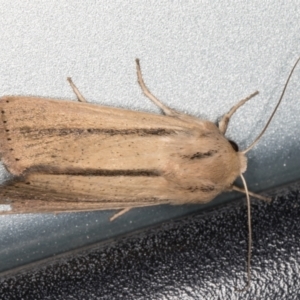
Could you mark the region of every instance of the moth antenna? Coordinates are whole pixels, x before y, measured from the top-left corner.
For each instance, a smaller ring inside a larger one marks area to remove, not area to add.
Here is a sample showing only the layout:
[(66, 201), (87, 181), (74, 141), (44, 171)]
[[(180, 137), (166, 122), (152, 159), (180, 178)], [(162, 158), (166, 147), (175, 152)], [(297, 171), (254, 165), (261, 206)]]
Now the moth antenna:
[(247, 205), (248, 225), (248, 249), (247, 268), (247, 283), (245, 287), (241, 289), (237, 289), (236, 287), (236, 291), (241, 292), (245, 291), (250, 287), (251, 279), (251, 260), (252, 240), (252, 234), (251, 215), (251, 206), (248, 188), (244, 177), (241, 173), (240, 175), (241, 179), (242, 179), (246, 194), (247, 201)]
[(259, 140), (265, 132), (269, 125), (279, 106), (282, 100), (289, 82), (292, 75), (296, 67), (300, 60), (300, 57), (299, 57), (293, 67), (289, 75), (282, 92), (278, 102), (269, 119), (265, 126), (261, 132), (258, 136), (252, 143), (248, 148), (241, 152), (244, 153), (244, 154), (251, 150)]

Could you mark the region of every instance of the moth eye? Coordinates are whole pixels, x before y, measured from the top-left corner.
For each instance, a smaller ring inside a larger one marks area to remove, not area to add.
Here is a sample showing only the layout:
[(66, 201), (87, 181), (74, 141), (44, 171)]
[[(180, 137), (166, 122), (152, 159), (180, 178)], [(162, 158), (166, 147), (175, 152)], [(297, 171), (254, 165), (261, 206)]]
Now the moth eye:
[(238, 146), (234, 141), (229, 140), (229, 142), (234, 150), (237, 152), (239, 151), (239, 147)]

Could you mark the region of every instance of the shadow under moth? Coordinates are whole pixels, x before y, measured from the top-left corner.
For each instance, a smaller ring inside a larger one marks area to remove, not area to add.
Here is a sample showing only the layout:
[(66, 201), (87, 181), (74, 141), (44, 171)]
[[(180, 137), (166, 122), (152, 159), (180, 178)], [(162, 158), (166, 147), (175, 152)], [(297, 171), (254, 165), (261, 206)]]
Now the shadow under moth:
[[(246, 153), (253, 147), (265, 131), (281, 101), (290, 78), (299, 60), (298, 58), (289, 76), (277, 105), (262, 132), (246, 150), (239, 151), (237, 145), (225, 137), (229, 120), (239, 107), (257, 94), (257, 92), (240, 101), (223, 116), (217, 125), (171, 109), (159, 101), (147, 88), (142, 77), (139, 60), (136, 60), (138, 81), (144, 94), (161, 109), (164, 115), (159, 115), (91, 104), (87, 102), (69, 77), (68, 80), (79, 101), (65, 101), (35, 97), (5, 96), (0, 99), (0, 150), (1, 160), (6, 168), (15, 178), (0, 187), (0, 204), (10, 204), (10, 210), (1, 211), (0, 214), (70, 212), (112, 209), (122, 210), (111, 218), (114, 219), (132, 208), (164, 204), (207, 203), (222, 192), (236, 190), (247, 194), (248, 206), (248, 222), (249, 232), (248, 255), (248, 287), (250, 283), (251, 228), (249, 195), (268, 201), (268, 198), (249, 192), (242, 174), (246, 171), (247, 165)], [(240, 176), (244, 184), (244, 188), (236, 187), (233, 182)]]

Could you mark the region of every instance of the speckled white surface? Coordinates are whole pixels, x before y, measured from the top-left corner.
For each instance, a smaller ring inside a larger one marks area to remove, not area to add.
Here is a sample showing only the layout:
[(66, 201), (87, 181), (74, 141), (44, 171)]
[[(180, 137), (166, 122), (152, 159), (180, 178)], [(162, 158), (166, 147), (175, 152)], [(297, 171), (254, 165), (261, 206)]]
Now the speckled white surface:
[[(280, 94), (292, 66), (300, 54), (300, 9), (298, 1), (280, 2), (257, 1), (234, 3), (203, 1), (165, 1), (77, 1), (17, 1), (2, 1), (0, 24), (0, 87), (1, 95), (30, 95), (60, 98), (75, 98), (65, 79), (70, 75), (85, 97), (92, 102), (141, 110), (159, 112), (141, 93), (136, 78), (134, 59), (139, 56), (146, 83), (154, 94), (166, 104), (179, 110), (215, 121), (240, 99), (256, 90), (260, 90), (260, 95), (247, 104), (233, 117), (228, 134), (243, 148), (253, 140), (265, 123)], [(299, 124), (300, 106), (300, 67), (293, 76), (282, 105), (263, 139), (249, 155), (251, 164), (248, 175), (251, 185), (271, 186), (273, 181), (268, 182), (265, 178), (276, 178), (290, 168), (298, 178), (295, 160), (298, 156), (300, 128)], [(25, 218), (28, 223), (31, 216), (17, 216), (18, 221)], [(3, 217), (0, 222), (5, 222), (12, 217)], [(29, 236), (32, 229), (28, 229)]]

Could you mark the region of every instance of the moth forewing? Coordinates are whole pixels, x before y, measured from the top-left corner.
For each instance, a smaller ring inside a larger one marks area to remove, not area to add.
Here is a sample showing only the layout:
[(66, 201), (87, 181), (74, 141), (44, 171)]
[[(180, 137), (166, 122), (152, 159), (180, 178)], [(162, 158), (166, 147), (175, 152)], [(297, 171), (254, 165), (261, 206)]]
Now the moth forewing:
[[(6, 97), (0, 100), (0, 104), (2, 112), (1, 151), (4, 163), (10, 172), (17, 175), (25, 174), (25, 178), (11, 183), (0, 190), (0, 194), (12, 201), (12, 212), (46, 211), (48, 202), (50, 211), (73, 211), (85, 209), (113, 209), (163, 204), (206, 203), (230, 186), (245, 165), (243, 155), (235, 150), (214, 123), (187, 117), (183, 118), (150, 114), (69, 101), (60, 101), (47, 99)], [(45, 202), (42, 208), (35, 207), (41, 201)], [(18, 200), (22, 200), (22, 206), (17, 204)], [(75, 200), (77, 205), (70, 204)], [(55, 205), (49, 202), (59, 202)]]

